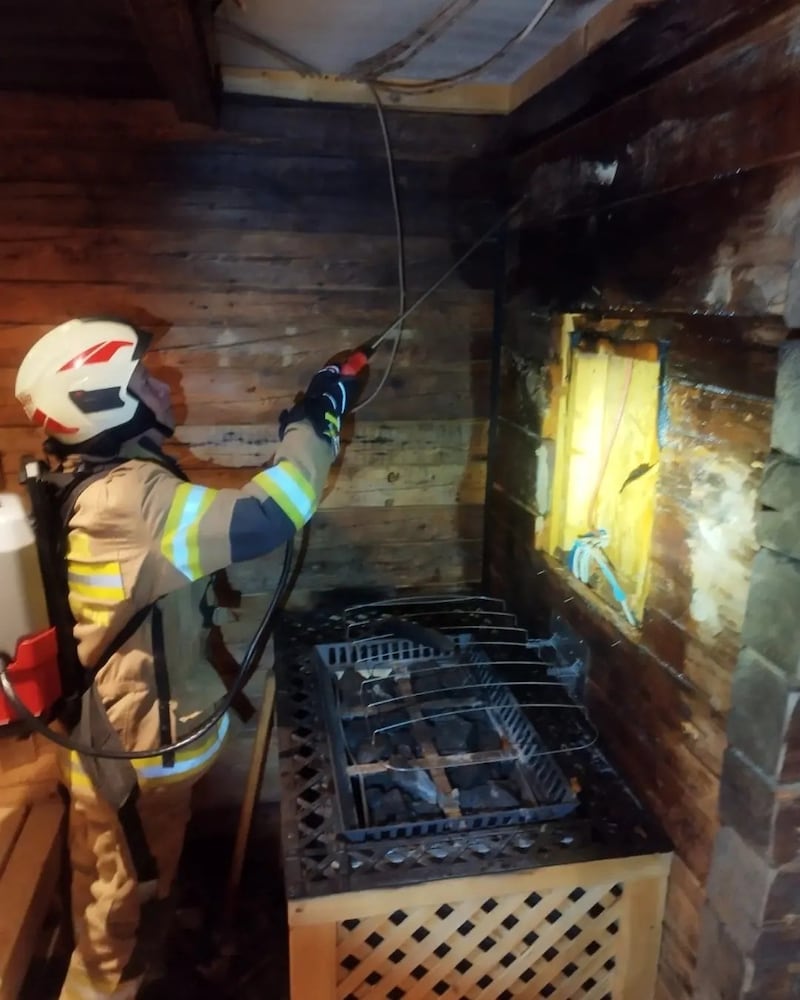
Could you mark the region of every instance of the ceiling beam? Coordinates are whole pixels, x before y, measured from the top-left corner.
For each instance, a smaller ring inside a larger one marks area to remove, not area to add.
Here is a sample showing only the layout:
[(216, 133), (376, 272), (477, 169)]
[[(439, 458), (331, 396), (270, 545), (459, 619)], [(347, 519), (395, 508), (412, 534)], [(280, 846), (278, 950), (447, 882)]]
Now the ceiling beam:
[[(643, 0), (606, 0), (605, 4), (583, 25), (546, 53), (516, 79), (503, 82), (482, 80), (478, 77), (428, 92), (384, 89), (380, 92), (386, 105), (411, 110), (505, 115), (513, 111), (535, 94), (566, 73), (589, 54), (623, 30), (641, 7)], [(223, 66), (224, 87), (226, 91), (298, 100), (345, 103), (371, 103), (372, 96), (368, 86), (359, 80), (335, 75), (317, 75), (282, 69)], [(444, 7), (445, 13), (469, 8), (469, 0), (452, 1)], [(402, 81), (389, 74), (387, 83), (411, 82), (419, 85), (421, 81)], [(410, 36), (403, 44), (411, 44)]]
[(210, 4), (204, 13), (198, 0), (127, 0), (137, 30), (165, 95), (173, 104), (181, 120), (215, 125), (218, 117), (219, 82), (213, 55)]
[[(351, 104), (372, 104), (374, 99), (370, 86), (366, 83), (332, 75), (313, 76), (292, 70), (264, 69), (225, 66), (222, 71), (224, 88), (227, 92), (311, 102)], [(408, 110), (479, 114), (506, 114), (511, 110), (509, 85), (499, 83), (483, 83), (473, 80), (428, 93), (421, 93), (381, 90), (381, 97), (385, 106)]]

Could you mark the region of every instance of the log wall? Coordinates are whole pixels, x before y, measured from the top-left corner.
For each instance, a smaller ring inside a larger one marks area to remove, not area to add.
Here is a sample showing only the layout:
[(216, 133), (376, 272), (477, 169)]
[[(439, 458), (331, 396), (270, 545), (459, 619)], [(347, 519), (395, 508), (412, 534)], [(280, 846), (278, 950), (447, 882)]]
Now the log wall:
[[(794, 323), (797, 294), (795, 264), (800, 182), (800, 149), (793, 115), (800, 78), (800, 19), (796, 10), (754, 28), (571, 128), (553, 133), (517, 156), (513, 173), (531, 197), (508, 269), (500, 397), (490, 495), (488, 552), (492, 588), (530, 620), (547, 629), (551, 613), (559, 614), (587, 637), (591, 649), (587, 701), (613, 757), (665, 827), (677, 848), (666, 915), (658, 997), (673, 1000), (692, 996), (700, 923), (719, 815), (718, 802), (731, 691), (757, 543), (755, 532), (757, 493), (769, 448), (775, 390), (776, 349)], [(552, 418), (554, 323), (566, 310), (618, 337), (660, 339), (670, 343), (666, 362), (668, 421), (659, 465), (655, 523), (651, 550), (652, 582), (642, 628), (636, 632), (536, 549), (536, 449)]]
[[(180, 425), (172, 449), (194, 481), (217, 487), (242, 485), (272, 452), (279, 413), (331, 355), (371, 337), (394, 319), (398, 308), (396, 239), (383, 141), (374, 110), (261, 105), (243, 100), (223, 102), (221, 131), (179, 123), (168, 104), (152, 101), (114, 102), (0, 95), (0, 383), (0, 489), (15, 489), (20, 454), (38, 449), (41, 435), (29, 427), (12, 393), (16, 369), (30, 345), (51, 326), (76, 315), (116, 315), (139, 323), (157, 334), (151, 365), (173, 387)], [(443, 589), (479, 579), (481, 570), (495, 247), (468, 274), (452, 277), (408, 323), (396, 365), (382, 395), (347, 428), (348, 445), (302, 549), (302, 568), (291, 599), (299, 605), (337, 588), (360, 594), (397, 587)], [(463, 165), (485, 146), (494, 126), (491, 120), (388, 113), (405, 234), (409, 303), (448, 268), (484, 214), (484, 178)], [(256, 724), (254, 720), (237, 732), (197, 795), (205, 814), (239, 808)], [(237, 567), (230, 580), (247, 595), (270, 592), (281, 562), (278, 555)], [(244, 597), (244, 612), (228, 630), (239, 654), (262, 613), (265, 599)], [(268, 798), (278, 794), (273, 757), (262, 792)], [(370, 385), (377, 384), (389, 352), (376, 357)], [(257, 706), (260, 680), (256, 677), (247, 692)]]
[[(151, 366), (173, 386), (180, 426), (172, 449), (194, 480), (215, 487), (242, 485), (271, 452), (279, 413), (328, 357), (373, 335), (393, 319), (398, 307), (396, 239), (383, 143), (375, 111), (283, 106), (261, 108), (247, 101), (225, 103), (221, 132), (179, 124), (167, 105), (155, 102), (112, 103), (0, 96), (4, 151), (0, 167), (0, 427), (3, 475), (13, 489), (20, 454), (39, 443), (12, 394), (16, 366), (40, 333), (70, 316), (110, 314), (130, 318), (157, 333)], [(398, 361), (382, 394), (346, 431), (349, 443), (312, 530), (296, 600), (341, 586), (449, 586), (476, 579), (480, 571), (494, 271), (490, 265), (484, 282), (454, 276), (408, 323)], [(396, 121), (388, 112), (404, 223), (409, 302), (445, 271), (483, 197), (480, 179), (459, 173), (459, 163), (485, 142), (490, 120), (405, 115)], [(244, 565), (234, 577), (245, 592), (267, 591), (276, 560)], [(381, 374), (389, 352), (375, 357), (372, 386)]]

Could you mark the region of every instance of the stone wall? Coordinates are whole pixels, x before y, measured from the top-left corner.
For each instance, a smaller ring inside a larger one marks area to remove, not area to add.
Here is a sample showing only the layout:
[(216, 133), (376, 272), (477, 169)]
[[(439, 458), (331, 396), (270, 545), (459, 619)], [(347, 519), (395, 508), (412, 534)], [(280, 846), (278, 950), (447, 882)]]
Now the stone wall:
[(791, 340), (781, 350), (770, 454), (760, 491), (756, 534), (762, 547), (756, 556), (742, 635), (743, 645), (734, 676), (727, 732), (729, 741), (720, 784), (720, 828), (716, 841), (703, 916), (696, 993), (697, 1000), (781, 1000), (800, 996), (800, 341)]

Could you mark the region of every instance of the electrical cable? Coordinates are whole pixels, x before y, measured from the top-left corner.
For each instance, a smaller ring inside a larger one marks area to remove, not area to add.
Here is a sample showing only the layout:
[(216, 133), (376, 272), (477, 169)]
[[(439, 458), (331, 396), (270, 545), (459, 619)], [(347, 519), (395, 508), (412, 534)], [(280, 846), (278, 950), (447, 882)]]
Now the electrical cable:
[(436, 41), (481, 0), (447, 0), (444, 6), (424, 22), (420, 24), (401, 40), (366, 58), (352, 65), (347, 72), (348, 76), (368, 80), (377, 78), (391, 71), (400, 69), (411, 59), (418, 55), (422, 49)]
[(391, 327), (397, 330), (390, 358), (382, 377), (374, 391), (364, 400), (357, 404), (352, 412), (357, 413), (373, 402), (383, 389), (391, 373), (398, 354), (402, 335), (406, 301), (405, 246), (394, 159), (389, 132), (382, 102), (379, 93), (374, 87), (369, 87), (374, 99), (384, 143), (388, 168), (389, 182), (394, 213), (397, 245), (397, 264), (399, 291), (399, 317)]
[[(342, 79), (354, 79), (358, 82), (366, 83), (392, 94), (400, 95), (436, 93), (473, 78), (502, 58), (514, 47), (525, 40), (538, 26), (558, 0), (545, 0), (530, 21), (497, 50), (481, 62), (457, 73), (447, 76), (425, 80), (392, 81), (379, 76), (353, 76), (348, 73), (334, 75)], [(217, 18), (218, 25), (224, 30), (257, 48), (261, 48), (293, 69), (310, 76), (327, 76), (321, 70), (296, 55), (287, 52), (263, 36), (243, 28), (229, 19)], [(369, 63), (369, 58), (360, 64)]]
[(375, 79), (370, 82), (390, 92), (401, 94), (421, 94), (434, 93), (451, 87), (466, 80), (471, 79), (502, 58), (514, 47), (526, 39), (535, 29), (555, 4), (557, 0), (545, 0), (533, 18), (498, 50), (480, 63), (470, 68), (448, 76), (425, 81), (392, 81), (381, 79)]

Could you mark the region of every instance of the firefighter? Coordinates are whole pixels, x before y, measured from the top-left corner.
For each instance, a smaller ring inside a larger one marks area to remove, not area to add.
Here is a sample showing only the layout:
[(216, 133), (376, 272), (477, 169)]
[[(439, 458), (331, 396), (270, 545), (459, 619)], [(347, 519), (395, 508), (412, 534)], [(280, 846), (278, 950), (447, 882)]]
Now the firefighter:
[[(209, 576), (233, 563), (267, 554), (292, 537), (315, 512), (330, 466), (338, 451), (341, 420), (354, 399), (355, 381), (330, 364), (314, 375), (302, 400), (280, 416), (280, 441), (269, 464), (240, 489), (214, 489), (190, 483), (161, 448), (176, 426), (168, 386), (150, 375), (143, 359), (151, 337), (127, 323), (102, 319), (75, 319), (54, 328), (32, 347), (18, 371), (15, 392), (29, 419), (49, 435), (47, 447), (67, 473), (101, 473), (80, 493), (68, 521), (67, 556), (70, 604), (79, 659), (86, 668), (97, 667), (96, 659), (137, 615), (145, 619), (100, 668), (92, 692), (124, 749), (153, 750), (190, 731), (224, 691), (201, 648), (210, 600)], [(189, 817), (191, 788), (219, 755), (229, 724), (225, 715), (214, 729), (176, 753), (133, 761), (137, 791), (135, 819), (156, 869), (156, 880), (146, 890), (131, 846), (136, 839), (100, 788), (87, 758), (72, 751), (61, 751), (62, 780), (69, 793), (68, 839), (71, 862), (71, 900), (75, 945), (60, 1000), (136, 997), (145, 973), (151, 930), (164, 923), (158, 905), (166, 900), (175, 874)]]

